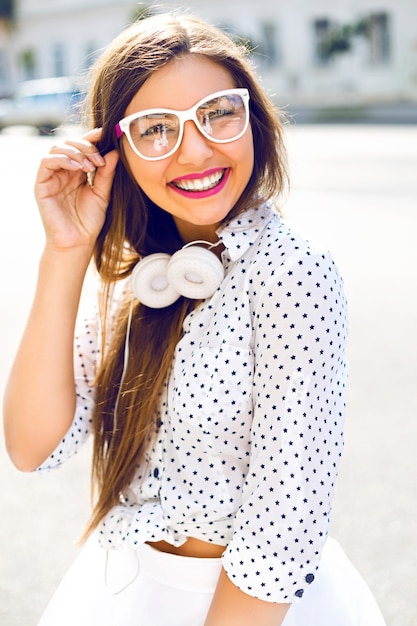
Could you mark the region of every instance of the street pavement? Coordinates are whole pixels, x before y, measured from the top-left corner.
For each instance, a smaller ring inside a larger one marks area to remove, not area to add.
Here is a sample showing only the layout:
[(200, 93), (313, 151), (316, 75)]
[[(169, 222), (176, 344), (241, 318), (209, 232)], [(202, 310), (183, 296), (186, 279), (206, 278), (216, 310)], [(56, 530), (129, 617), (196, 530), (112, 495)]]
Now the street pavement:
[[(417, 491), (416, 487), (417, 399), (416, 389), (417, 241), (417, 126), (295, 125), (287, 130), (293, 188), (283, 208), (286, 216), (302, 230), (331, 249), (344, 276), (350, 307), (350, 377), (345, 451), (335, 498), (332, 534), (338, 539), (373, 591), (389, 626), (415, 626), (417, 622), (416, 594), (417, 576)], [(43, 476), (21, 474), (11, 465), (0, 437), (0, 626), (34, 626), (58, 581), (77, 552), (77, 543), (89, 513), (89, 447), (59, 471)], [(0, 135), (1, 209), (0, 247), (1, 289), (0, 328), (0, 392), (3, 387), (30, 306), (43, 234), (32, 192), (37, 163), (54, 139), (16, 132)]]

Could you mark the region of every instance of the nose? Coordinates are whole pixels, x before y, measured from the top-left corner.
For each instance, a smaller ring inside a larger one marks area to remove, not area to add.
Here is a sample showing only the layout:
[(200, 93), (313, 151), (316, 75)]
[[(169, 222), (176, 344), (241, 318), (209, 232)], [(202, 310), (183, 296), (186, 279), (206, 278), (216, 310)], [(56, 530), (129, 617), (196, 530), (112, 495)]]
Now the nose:
[(213, 151), (209, 141), (201, 134), (193, 120), (189, 120), (185, 122), (183, 135), (181, 143), (178, 149), (178, 154), (177, 159), (180, 164), (185, 164), (189, 163), (195, 165), (202, 163), (212, 155)]

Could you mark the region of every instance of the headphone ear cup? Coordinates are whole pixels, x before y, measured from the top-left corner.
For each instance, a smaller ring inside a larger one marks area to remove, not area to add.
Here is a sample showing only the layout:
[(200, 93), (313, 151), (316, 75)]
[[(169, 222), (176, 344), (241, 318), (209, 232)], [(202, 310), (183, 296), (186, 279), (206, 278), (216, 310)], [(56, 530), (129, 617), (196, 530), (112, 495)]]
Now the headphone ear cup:
[(154, 308), (163, 308), (172, 304), (180, 297), (180, 293), (173, 287), (168, 278), (167, 271), (171, 256), (165, 253), (156, 253), (145, 257), (139, 261), (133, 270), (131, 277), (132, 290), (134, 295), (140, 302), (149, 307)]
[(194, 299), (204, 299), (211, 296), (217, 289), (221, 283), (224, 277), (224, 269), (222, 264), (218, 257), (208, 249), (197, 246), (190, 246), (177, 251), (171, 258), (168, 264), (167, 273), (169, 283), (183, 296)]

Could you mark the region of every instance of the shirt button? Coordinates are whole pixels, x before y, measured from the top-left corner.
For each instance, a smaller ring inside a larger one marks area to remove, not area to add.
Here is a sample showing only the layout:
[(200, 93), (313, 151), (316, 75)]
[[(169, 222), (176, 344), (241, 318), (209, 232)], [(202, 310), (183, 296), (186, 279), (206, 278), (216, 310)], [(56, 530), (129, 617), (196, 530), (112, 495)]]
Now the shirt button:
[(306, 575), (305, 580), (308, 584), (310, 584), (314, 581), (315, 577), (312, 573)]
[(156, 467), (155, 466), (153, 473), (154, 478), (158, 478), (159, 474), (159, 469)]
[(304, 592), (304, 590), (302, 589), (295, 591), (295, 596), (299, 598), (301, 598), (303, 596)]

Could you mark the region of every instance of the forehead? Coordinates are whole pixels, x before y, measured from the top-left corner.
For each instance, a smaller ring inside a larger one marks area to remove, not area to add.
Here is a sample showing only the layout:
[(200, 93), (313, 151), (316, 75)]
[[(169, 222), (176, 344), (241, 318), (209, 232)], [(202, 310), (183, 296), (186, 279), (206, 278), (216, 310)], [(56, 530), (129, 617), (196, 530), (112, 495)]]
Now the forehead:
[(142, 85), (129, 104), (125, 112), (126, 116), (141, 110), (161, 107), (179, 110), (186, 110), (205, 97), (215, 92), (236, 87), (236, 83), (228, 70), (218, 63), (202, 56), (190, 54), (171, 61), (166, 65), (158, 70)]

